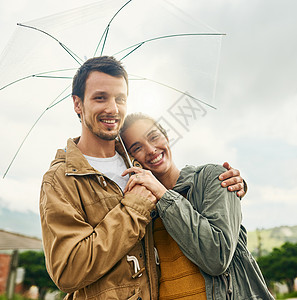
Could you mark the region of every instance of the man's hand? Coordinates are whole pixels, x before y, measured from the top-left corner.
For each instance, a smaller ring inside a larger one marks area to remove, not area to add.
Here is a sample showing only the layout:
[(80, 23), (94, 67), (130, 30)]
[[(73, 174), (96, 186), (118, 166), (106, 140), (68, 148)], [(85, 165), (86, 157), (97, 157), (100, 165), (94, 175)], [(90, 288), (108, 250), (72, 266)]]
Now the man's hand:
[(223, 167), (229, 170), (223, 173), (219, 176), (219, 180), (224, 181), (221, 183), (222, 187), (228, 187), (229, 192), (230, 191), (237, 191), (237, 196), (241, 198), (246, 194), (247, 188), (247, 187), (243, 179), (240, 175), (240, 171), (231, 167), (228, 162), (223, 163)]
[(141, 196), (148, 199), (149, 200), (153, 203), (156, 204), (157, 202), (157, 200), (155, 196), (145, 187), (141, 185), (137, 184), (136, 185), (124, 194), (128, 194), (130, 193), (132, 194)]

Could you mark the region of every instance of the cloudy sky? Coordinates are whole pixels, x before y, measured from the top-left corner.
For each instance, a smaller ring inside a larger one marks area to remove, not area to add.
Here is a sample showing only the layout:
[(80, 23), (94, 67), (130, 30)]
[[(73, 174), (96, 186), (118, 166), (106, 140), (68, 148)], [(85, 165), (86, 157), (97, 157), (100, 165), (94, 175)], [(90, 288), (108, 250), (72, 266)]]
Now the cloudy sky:
[[(130, 4), (133, 17), (129, 16), (129, 9), (119, 17), (119, 25), (115, 24), (110, 31), (112, 35), (105, 54), (111, 54), (139, 40), (145, 27), (155, 36), (169, 33), (194, 32), (218, 32), (227, 34), (222, 37), (213, 37), (179, 41), (173, 40), (141, 48), (139, 53), (146, 55), (124, 60), (128, 73), (156, 80), (182, 90), (213, 105), (216, 109), (194, 102), (171, 90), (166, 97), (164, 90), (148, 81), (145, 87), (131, 84), (129, 111), (142, 110), (169, 122), (177, 139), (173, 149), (175, 159), (179, 168), (186, 164), (222, 163), (227, 161), (241, 172), (248, 184), (249, 192), (242, 202), (244, 222), (248, 230), (285, 225), (296, 225), (297, 195), (297, 61), (296, 19), (297, 2), (293, 0), (236, 1), (232, 0), (179, 1), (169, 0), (152, 13), (140, 0), (133, 0)], [(22, 139), (43, 111), (71, 82), (31, 78), (0, 91), (2, 104), (0, 114), (1, 161), (0, 166), (0, 206), (22, 211), (31, 210), (38, 213), (38, 202), (41, 179), (57, 149), (66, 145), (66, 138), (80, 135), (80, 125), (73, 111), (70, 97), (45, 113), (27, 139), (6, 177), (2, 178)], [(95, 38), (92, 30), (96, 29), (98, 19), (104, 25), (116, 5), (124, 2), (119, 0), (103, 1), (105, 9), (98, 9), (98, 5), (86, 7), (80, 10), (74, 9), (97, 1), (70, 0), (61, 1), (13, 0), (0, 3), (0, 49), (2, 53), (0, 87), (29, 73), (77, 66), (64, 52), (60, 55), (53, 45), (53, 40), (33, 30), (16, 30), (16, 23), (40, 19), (32, 23), (50, 31), (60, 38), (84, 59), (93, 56), (82, 48), (87, 44), (92, 51), (97, 43), (99, 34)], [(181, 123), (176, 110), (182, 108), (191, 115), (185, 127)], [(73, 9), (72, 13), (58, 14)], [(167, 14), (162, 14), (163, 9), (168, 9)], [(114, 48), (113, 52), (108, 48), (109, 44)], [(55, 16), (43, 19), (50, 14)], [(174, 101), (163, 100), (169, 97)], [(194, 106), (189, 110), (190, 102)]]

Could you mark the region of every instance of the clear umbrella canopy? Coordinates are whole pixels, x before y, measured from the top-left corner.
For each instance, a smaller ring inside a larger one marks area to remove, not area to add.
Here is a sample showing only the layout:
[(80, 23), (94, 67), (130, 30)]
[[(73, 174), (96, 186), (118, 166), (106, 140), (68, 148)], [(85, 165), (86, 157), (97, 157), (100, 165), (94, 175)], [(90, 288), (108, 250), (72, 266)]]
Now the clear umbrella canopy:
[[(189, 11), (185, 12), (172, 1), (158, 0), (145, 1), (137, 0), (131, 1), (105, 0), (40, 19), (20, 23), (0, 58), (0, 67), (2, 74), (0, 81), (0, 93), (3, 103), (0, 120), (2, 148), (1, 175), (5, 173), (16, 152), (23, 140), (38, 119), (38, 122), (24, 143), (10, 171), (11, 176), (24, 176), (28, 167), (35, 169), (40, 168), (40, 156), (46, 156), (51, 159), (56, 148), (64, 146), (67, 137), (80, 135), (79, 121), (73, 111), (71, 97), (71, 80), (76, 70), (85, 60), (94, 56), (112, 55), (121, 60), (128, 71), (130, 84), (128, 112), (143, 111), (168, 123), (170, 118), (177, 120), (178, 127), (187, 125), (185, 111), (191, 111), (192, 118), (204, 113), (216, 105), (214, 95), (221, 40), (221, 34), (199, 21), (199, 16), (193, 15)], [(10, 132), (9, 138), (6, 131)]]

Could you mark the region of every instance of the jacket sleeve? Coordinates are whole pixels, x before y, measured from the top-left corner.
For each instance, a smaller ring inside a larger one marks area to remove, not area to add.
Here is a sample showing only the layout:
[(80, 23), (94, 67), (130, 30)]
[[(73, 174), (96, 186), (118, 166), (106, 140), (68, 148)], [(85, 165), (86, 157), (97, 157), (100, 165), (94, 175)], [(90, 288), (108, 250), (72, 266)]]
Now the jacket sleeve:
[(167, 191), (157, 204), (158, 211), (166, 229), (178, 244), (185, 255), (202, 270), (212, 276), (217, 276), (223, 273), (229, 265), (235, 251), (238, 240), (241, 221), (241, 212), (240, 201), (234, 192), (229, 192), (226, 188), (222, 188), (218, 177), (224, 170), (221, 166), (211, 165), (207, 165), (201, 172), (194, 175), (194, 183), (189, 195), (189, 201), (185, 198), (176, 192), (171, 190)]
[(121, 202), (109, 211), (98, 225), (94, 228), (87, 222), (87, 218), (84, 213), (81, 207), (76, 207), (73, 205), (74, 201), (69, 201), (60, 185), (56, 182), (53, 184), (49, 182), (43, 182), (41, 190), (40, 205), (40, 211), (43, 240), (47, 268), (50, 275), (57, 286), (63, 291), (69, 293), (84, 287), (96, 281), (104, 275), (132, 249), (144, 236), (146, 225), (151, 221), (150, 212), (156, 207), (153, 203), (147, 199), (132, 194), (128, 194), (122, 198)]

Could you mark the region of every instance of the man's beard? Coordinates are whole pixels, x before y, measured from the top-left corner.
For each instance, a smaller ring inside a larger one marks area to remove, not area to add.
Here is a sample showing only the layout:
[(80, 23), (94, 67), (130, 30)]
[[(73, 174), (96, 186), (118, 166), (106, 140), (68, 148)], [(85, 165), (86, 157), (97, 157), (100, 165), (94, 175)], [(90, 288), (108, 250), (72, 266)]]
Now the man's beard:
[(115, 140), (116, 136), (117, 138), (118, 133), (109, 134), (109, 135), (105, 133), (99, 132), (100, 133), (96, 133), (94, 132), (95, 135), (103, 140), (112, 141), (110, 140)]
[(98, 137), (103, 140), (109, 141), (114, 140), (118, 136), (119, 130), (117, 132), (108, 134), (107, 132), (103, 132), (99, 130), (97, 132), (95, 131), (94, 130), (92, 126), (89, 122), (85, 121), (85, 123), (90, 131), (91, 132)]

